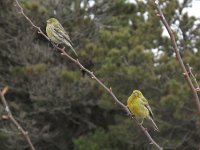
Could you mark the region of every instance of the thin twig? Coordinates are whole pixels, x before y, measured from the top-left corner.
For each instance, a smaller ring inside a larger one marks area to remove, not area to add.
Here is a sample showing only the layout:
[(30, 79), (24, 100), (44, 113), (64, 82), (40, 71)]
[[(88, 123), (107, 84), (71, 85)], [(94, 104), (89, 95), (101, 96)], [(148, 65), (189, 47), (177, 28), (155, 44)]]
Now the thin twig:
[(19, 3), (18, 0), (15, 0), (17, 5), (20, 9), (21, 14), (27, 19), (25, 20), (29, 20), (28, 21), (32, 26), (38, 30), (38, 33), (43, 35), (46, 39), (50, 41), (50, 39), (42, 32), (41, 28), (35, 25), (31, 20), (24, 12), (23, 8), (22, 7)]
[[(124, 104), (119, 101), (119, 100), (112, 91), (112, 89), (107, 87), (107, 86), (96, 77), (93, 72), (84, 67), (79, 61), (78, 59), (75, 59), (71, 57), (71, 56), (66, 53), (64, 48), (61, 48), (56, 45), (52, 43), (55, 48), (61, 52), (61, 55), (65, 56), (77, 65), (80, 69), (85, 71), (86, 72), (90, 75), (92, 79), (96, 80), (98, 84), (102, 86), (111, 96), (118, 105), (123, 108), (124, 111), (126, 111), (126, 113), (134, 119), (132, 116), (132, 115), (129, 110)], [(148, 132), (146, 128), (145, 128), (140, 124), (137, 123), (137, 124), (144, 133), (148, 138), (150, 142), (150, 144), (152, 144), (156, 146), (158, 150), (162, 150), (163, 148), (155, 142), (155, 141)], [(15, 0), (17, 4), (21, 10), (22, 15), (29, 21), (32, 26), (36, 28), (39, 32), (38, 33), (42, 34), (45, 38), (51, 42), (47, 36), (41, 31), (40, 27), (36, 26), (26, 15), (23, 11), (23, 9), (20, 5), (18, 1), (19, 0)]]
[(184, 76), (192, 92), (194, 98), (193, 99), (196, 106), (197, 112), (200, 116), (200, 103), (199, 98), (197, 92), (197, 91), (194, 86), (191, 80), (184, 64), (179, 52), (173, 32), (165, 18), (165, 16), (164, 16), (159, 4), (159, 0), (155, 0), (155, 2), (156, 8), (158, 12), (158, 16), (159, 16), (161, 20), (168, 32), (171, 40), (174, 51), (176, 55), (176, 57), (179, 63)]
[(35, 150), (35, 149), (30, 139), (28, 132), (24, 130), (21, 126), (16, 120), (12, 114), (12, 112), (11, 112), (7, 102), (4, 95), (5, 95), (8, 89), (8, 87), (5, 87), (1, 92), (0, 90), (0, 94), (1, 100), (5, 109), (5, 111), (7, 114), (7, 119), (10, 119), (17, 128), (22, 134), (24, 136), (28, 143), (31, 149), (31, 150)]
[(187, 65), (189, 76), (190, 74), (193, 79), (196, 85), (196, 87), (195, 87), (197, 91), (200, 91), (200, 87), (195, 76), (192, 71), (192, 67), (188, 64)]

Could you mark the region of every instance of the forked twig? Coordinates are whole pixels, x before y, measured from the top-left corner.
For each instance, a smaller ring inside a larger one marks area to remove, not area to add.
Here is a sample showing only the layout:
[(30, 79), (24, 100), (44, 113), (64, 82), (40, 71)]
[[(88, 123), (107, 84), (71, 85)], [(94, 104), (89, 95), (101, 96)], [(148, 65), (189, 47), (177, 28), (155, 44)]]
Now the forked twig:
[(178, 61), (182, 71), (187, 83), (189, 86), (192, 92), (194, 98), (193, 99), (196, 106), (197, 112), (200, 116), (200, 103), (196, 88), (194, 86), (191, 80), (186, 68), (180, 55), (179, 50), (177, 46), (175, 38), (173, 32), (165, 18), (165, 17), (161, 9), (159, 4), (159, 0), (155, 0), (155, 2), (156, 8), (158, 12), (158, 16), (159, 16), (161, 20), (168, 32), (171, 40), (174, 51), (176, 55), (176, 57)]
[[(132, 117), (132, 115), (129, 110), (124, 104), (119, 101), (119, 100), (112, 91), (112, 89), (107, 87), (104, 83), (97, 78), (94, 73), (86, 68), (80, 63), (78, 59), (75, 59), (71, 57), (71, 56), (67, 54), (64, 48), (61, 48), (56, 45), (52, 43), (56, 49), (60, 51), (63, 56), (65, 56), (77, 65), (80, 69), (85, 71), (86, 72), (90, 75), (92, 79), (96, 80), (96, 82), (104, 88), (111, 96), (118, 105), (124, 109), (128, 115)], [(22, 7), (20, 5), (18, 1), (19, 0), (15, 0), (17, 4), (20, 9), (22, 14), (29, 22), (29, 23), (39, 31), (38, 33), (42, 34), (46, 39), (50, 41), (48, 37), (41, 31), (40, 27), (36, 26), (28, 17), (24, 12)], [(149, 139), (151, 144), (155, 145), (158, 148), (156, 149), (162, 150), (163, 148), (155, 142), (155, 141), (148, 132), (146, 128), (145, 128), (141, 125), (137, 123), (140, 128), (148, 138)]]
[[(10, 119), (17, 128), (22, 134), (24, 136), (28, 143), (31, 149), (31, 150), (35, 150), (35, 149), (30, 139), (28, 132), (24, 130), (21, 126), (16, 120), (12, 114), (12, 112), (11, 112), (7, 102), (4, 95), (5, 95), (8, 89), (8, 87), (5, 87), (1, 92), (0, 90), (0, 94), (1, 100), (5, 109), (6, 114), (7, 112), (6, 119)], [(4, 117), (5, 119), (5, 116)]]
[(187, 65), (189, 75), (193, 78), (193, 79), (195, 83), (196, 87), (195, 87), (198, 92), (200, 91), (200, 87), (194, 74), (192, 71), (192, 67), (188, 64)]

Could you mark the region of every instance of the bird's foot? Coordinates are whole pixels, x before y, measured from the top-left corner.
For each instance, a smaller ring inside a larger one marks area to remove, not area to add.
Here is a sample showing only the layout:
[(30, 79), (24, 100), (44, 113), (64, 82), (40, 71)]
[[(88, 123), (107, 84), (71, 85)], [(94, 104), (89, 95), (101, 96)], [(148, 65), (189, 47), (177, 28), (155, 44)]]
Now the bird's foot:
[(140, 123), (137, 124), (141, 125), (143, 124), (143, 119)]

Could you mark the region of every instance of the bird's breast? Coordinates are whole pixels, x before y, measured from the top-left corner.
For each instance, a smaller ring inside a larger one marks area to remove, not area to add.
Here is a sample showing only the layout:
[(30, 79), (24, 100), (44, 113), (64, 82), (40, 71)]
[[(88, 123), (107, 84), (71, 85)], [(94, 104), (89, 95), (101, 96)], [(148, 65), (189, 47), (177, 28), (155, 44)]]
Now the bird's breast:
[(135, 99), (131, 101), (133, 102), (131, 104), (130, 102), (128, 106), (130, 110), (136, 117), (146, 118), (144, 117), (147, 117), (149, 114), (149, 112), (147, 108), (141, 103), (139, 99)]

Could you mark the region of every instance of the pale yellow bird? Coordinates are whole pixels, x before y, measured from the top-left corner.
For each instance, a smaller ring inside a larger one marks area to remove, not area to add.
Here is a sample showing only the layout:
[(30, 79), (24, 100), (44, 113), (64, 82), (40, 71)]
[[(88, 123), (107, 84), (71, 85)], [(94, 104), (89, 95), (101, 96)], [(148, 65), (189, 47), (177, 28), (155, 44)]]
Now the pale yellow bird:
[(75, 50), (72, 45), (72, 43), (68, 34), (57, 19), (55, 18), (51, 18), (47, 20), (46, 32), (48, 37), (49, 37), (50, 40), (57, 44), (61, 44), (62, 43), (70, 47), (72, 51), (77, 55), (75, 56), (78, 56)]
[(132, 114), (137, 118), (135, 119), (142, 119), (141, 125), (142, 124), (144, 119), (146, 118), (150, 120), (152, 123), (155, 130), (159, 131), (159, 130), (157, 126), (153, 120), (154, 116), (152, 111), (147, 100), (139, 90), (134, 90), (131, 95), (128, 99), (127, 102), (127, 106)]

